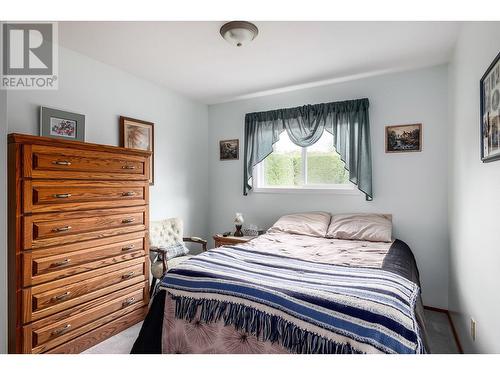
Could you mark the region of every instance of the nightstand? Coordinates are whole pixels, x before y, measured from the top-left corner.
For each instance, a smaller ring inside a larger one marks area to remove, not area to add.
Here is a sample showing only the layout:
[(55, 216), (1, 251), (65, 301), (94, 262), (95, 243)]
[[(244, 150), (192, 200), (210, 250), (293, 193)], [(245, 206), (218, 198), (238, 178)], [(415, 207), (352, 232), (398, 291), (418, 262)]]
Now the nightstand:
[(221, 234), (215, 234), (213, 237), (215, 245), (215, 248), (228, 245), (233, 245), (241, 243), (245, 243), (257, 237), (253, 236), (246, 236), (242, 237), (228, 236), (225, 237)]

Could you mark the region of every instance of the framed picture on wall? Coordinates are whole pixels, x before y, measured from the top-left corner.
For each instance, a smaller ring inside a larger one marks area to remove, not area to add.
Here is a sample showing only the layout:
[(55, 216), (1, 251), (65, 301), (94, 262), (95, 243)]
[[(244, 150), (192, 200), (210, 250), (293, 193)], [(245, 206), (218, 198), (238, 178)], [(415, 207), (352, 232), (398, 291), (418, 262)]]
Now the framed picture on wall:
[(85, 142), (85, 115), (61, 110), (41, 106), (40, 109), (40, 135), (50, 137)]
[(418, 152), (422, 150), (422, 124), (410, 124), (408, 125), (402, 125), (386, 126), (385, 131), (385, 145), (386, 153)]
[(480, 81), (480, 115), (481, 147), (481, 159), (484, 163), (500, 159), (500, 52), (490, 65), (483, 76)]
[(220, 143), (220, 160), (238, 160), (239, 158), (239, 139), (233, 139), (231, 140), (221, 140)]
[(154, 123), (136, 119), (122, 116), (120, 116), (120, 146), (128, 148), (150, 151), (152, 152), (150, 164), (150, 185), (154, 185)]

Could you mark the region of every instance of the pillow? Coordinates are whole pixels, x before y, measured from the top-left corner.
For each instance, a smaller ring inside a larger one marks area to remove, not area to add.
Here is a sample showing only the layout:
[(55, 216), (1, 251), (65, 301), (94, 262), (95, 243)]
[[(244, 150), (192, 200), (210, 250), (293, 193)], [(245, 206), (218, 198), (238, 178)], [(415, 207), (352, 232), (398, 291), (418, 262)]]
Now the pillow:
[(167, 261), (172, 259), (186, 255), (189, 253), (189, 249), (182, 243), (177, 243), (171, 245), (163, 246), (159, 246), (155, 247), (153, 246), (149, 248), (149, 253), (151, 261), (153, 263), (156, 259), (161, 260), (163, 256), (155, 251), (153, 250), (161, 250), (166, 252), (167, 257)]
[(167, 252), (166, 253), (167, 261), (177, 257), (183, 256), (188, 254), (189, 253), (189, 249), (182, 243), (176, 243), (174, 244), (157, 247), (156, 248), (152, 247), (153, 250), (158, 249), (162, 250)]
[(369, 241), (378, 242), (392, 242), (392, 215), (384, 214), (374, 214), (368, 213), (366, 214), (349, 214), (335, 215), (333, 216), (326, 235), (327, 238)]
[(325, 237), (331, 217), (330, 213), (322, 212), (311, 212), (307, 213), (300, 213), (285, 215), (280, 218), (268, 231), (268, 233), (286, 232), (287, 233), (305, 235), (319, 237)]

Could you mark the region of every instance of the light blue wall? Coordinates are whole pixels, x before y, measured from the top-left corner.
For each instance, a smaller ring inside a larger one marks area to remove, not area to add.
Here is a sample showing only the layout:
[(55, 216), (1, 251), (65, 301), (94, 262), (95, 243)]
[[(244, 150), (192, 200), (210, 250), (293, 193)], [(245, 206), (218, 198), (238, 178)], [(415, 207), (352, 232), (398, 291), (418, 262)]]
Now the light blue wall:
[[(184, 221), (186, 233), (203, 237), (207, 235), (207, 209), (208, 193), (206, 187), (208, 179), (207, 142), (207, 106), (190, 100), (167, 89), (156, 85), (67, 49), (59, 47), (59, 89), (54, 91), (28, 90), (8, 91), (8, 131), (39, 135), (39, 106), (47, 106), (86, 114), (86, 141), (100, 144), (119, 145), (119, 129), (118, 120), (121, 115), (147, 120), (155, 123), (155, 185), (150, 188), (151, 199), (150, 216), (151, 220), (173, 217), (181, 217)], [(5, 252), (0, 253), (0, 274), (5, 278), (6, 270), (4, 256)], [(6, 305), (4, 293), (5, 283), (0, 283), (0, 293), (2, 310)], [(1, 330), (6, 323), (6, 314), (0, 313)], [(2, 158), (4, 153), (4, 128), (2, 128)], [(5, 343), (6, 334), (1, 334), (1, 346)], [(2, 205), (0, 212), (4, 214), (6, 210)], [(2, 231), (0, 238), (4, 241), (5, 237)], [(3, 220), (1, 230), (4, 231)]]
[(205, 187), (208, 178), (206, 154), (207, 150), (207, 106), (193, 101), (164, 88), (70, 50), (59, 47), (59, 90), (19, 90), (9, 92), (8, 115), (8, 131), (39, 135), (39, 105), (53, 107), (86, 115), (86, 141), (100, 144), (119, 145), (119, 116), (122, 115), (154, 122), (155, 144), (155, 185), (150, 188), (151, 202), (151, 221), (172, 216), (178, 216), (184, 218), (186, 231), (201, 236), (206, 235), (206, 204), (208, 196)]
[[(465, 22), (461, 30), (452, 62), (450, 75), (451, 115), (450, 137), (452, 137), (450, 159), (450, 257), (449, 306), (465, 352), (472, 353), (500, 353), (500, 298), (498, 298), (500, 287), (500, 223), (499, 219), (500, 201), (500, 161), (483, 164), (480, 159), (480, 112), (479, 80), (500, 50), (500, 22)], [(477, 341), (472, 341), (470, 334), (470, 317), (475, 318), (477, 325)]]
[[(246, 218), (246, 222), (268, 227), (281, 215), (292, 212), (314, 210), (325, 210), (333, 213), (371, 211), (393, 214), (395, 235), (409, 244), (415, 253), (421, 273), (424, 303), (435, 307), (448, 308), (448, 281), (447, 184), (448, 107), (447, 66), (439, 66), (431, 68), (379, 76), (241, 101), (209, 106), (210, 223), (211, 233), (231, 230), (235, 212), (242, 212)], [(353, 99), (369, 97), (372, 142), (374, 202), (366, 202), (364, 196), (317, 194), (273, 194), (251, 193), (245, 198), (242, 194), (244, 119), (245, 113), (308, 104)], [(386, 154), (384, 150), (384, 127), (388, 125), (416, 123), (423, 123), (423, 149), (422, 153)], [(240, 159), (236, 161), (219, 161), (219, 140), (240, 138)]]

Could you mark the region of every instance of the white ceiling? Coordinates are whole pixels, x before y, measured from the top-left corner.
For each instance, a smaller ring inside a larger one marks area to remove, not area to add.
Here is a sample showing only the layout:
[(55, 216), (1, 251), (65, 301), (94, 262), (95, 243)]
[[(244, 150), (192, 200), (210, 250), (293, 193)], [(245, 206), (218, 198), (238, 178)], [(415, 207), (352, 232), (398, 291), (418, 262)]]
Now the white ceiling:
[(250, 45), (240, 48), (234, 47), (220, 37), (219, 28), (225, 22), (59, 22), (59, 44), (163, 86), (204, 103), (212, 104), (266, 91), (334, 79), (379, 71), (402, 70), (445, 63), (449, 60), (458, 32), (459, 25), (455, 22), (253, 22), (259, 27), (259, 35)]

